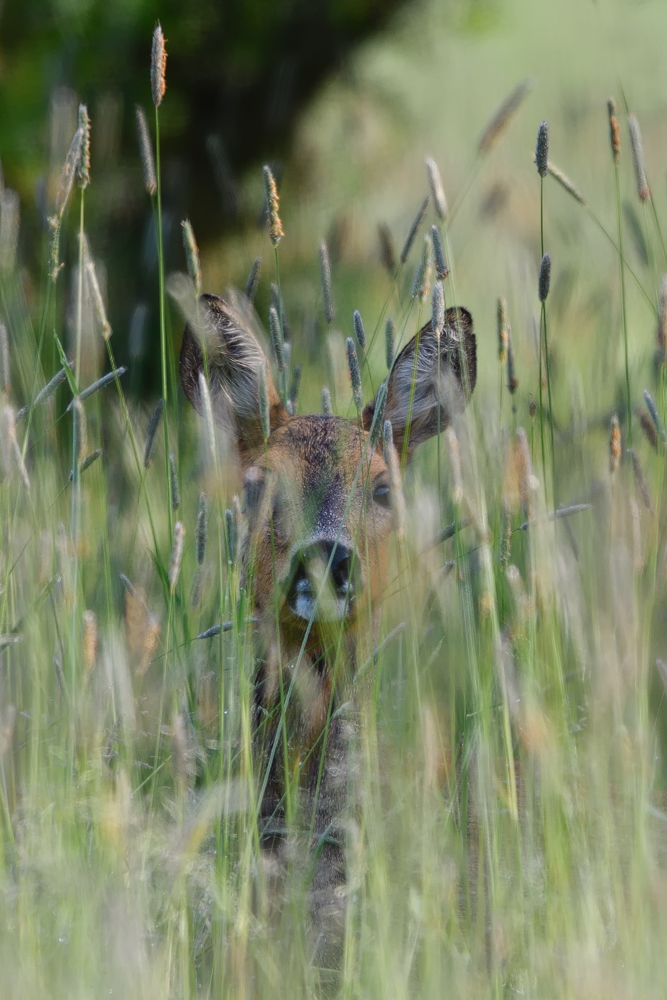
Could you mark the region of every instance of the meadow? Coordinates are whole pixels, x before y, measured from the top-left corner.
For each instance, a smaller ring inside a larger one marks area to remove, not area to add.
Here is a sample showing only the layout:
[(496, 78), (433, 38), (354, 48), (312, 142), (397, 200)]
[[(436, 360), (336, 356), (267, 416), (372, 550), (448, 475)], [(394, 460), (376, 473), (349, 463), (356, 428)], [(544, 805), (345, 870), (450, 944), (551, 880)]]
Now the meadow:
[[(186, 226), (180, 265), (164, 262), (159, 156), (153, 192), (143, 194), (156, 248), (153, 291), (158, 321), (146, 330), (143, 363), (159, 369), (160, 397), (138, 402), (114, 354), (114, 288), (105, 284), (104, 260), (86, 234), (87, 206), (105, 164), (96, 162), (94, 118), (87, 184), (85, 121), (49, 178), (49, 224), (35, 274), (21, 258), (20, 210), (11, 189), (0, 200), (0, 365), (2, 402), (0, 453), (0, 995), (16, 997), (381, 997), (662, 997), (667, 976), (666, 608), (667, 228), (664, 125), (667, 83), (660, 59), (666, 19), (659, 4), (566, 4), (558, 11), (513, 3), (444, 9), (435, 0), (410, 7), (326, 86), (303, 117), (279, 188), (283, 237), (274, 249), (269, 239), (261, 164), (240, 184), (247, 224), (198, 256)], [(192, 412), (178, 385), (177, 352), (196, 289), (252, 298), (269, 349), (269, 307), (276, 304), (288, 350), (287, 393), (298, 413), (320, 412), (324, 385), (338, 415), (356, 414), (345, 351), (357, 308), (366, 327), (361, 372), (365, 401), (387, 376), (388, 361), (432, 314), (434, 225), (447, 261), (444, 301), (471, 309), (477, 334), (479, 384), (449, 435), (425, 444), (404, 472), (405, 520), (394, 540), (377, 648), (358, 668), (359, 737), (352, 777), (344, 956), (337, 974), (312, 963), (305, 884), (296, 870), (289, 898), (276, 916), (262, 894), (250, 726), (254, 674), (252, 581), (242, 574), (243, 510), (233, 444)], [(157, 148), (147, 39), (145, 113), (151, 151)], [(448, 205), (440, 205), (423, 161), (437, 161)], [(327, 248), (332, 276), (331, 304), (321, 288), (321, 240)], [(256, 288), (247, 278), (261, 256)]]

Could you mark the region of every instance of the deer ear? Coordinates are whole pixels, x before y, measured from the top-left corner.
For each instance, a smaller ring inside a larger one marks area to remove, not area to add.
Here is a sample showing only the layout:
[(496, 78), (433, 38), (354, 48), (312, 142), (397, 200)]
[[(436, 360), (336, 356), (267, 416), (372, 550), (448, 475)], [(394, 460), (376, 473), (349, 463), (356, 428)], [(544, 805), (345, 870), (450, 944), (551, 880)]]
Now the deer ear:
[(268, 360), (259, 342), (240, 313), (218, 296), (205, 294), (199, 298), (198, 321), (196, 327), (191, 323), (186, 324), (180, 355), (180, 375), (185, 395), (200, 415), (202, 408), (199, 386), (199, 374), (205, 372), (204, 349), (206, 353), (212, 406), (216, 420), (234, 433), (241, 453), (260, 446), (263, 439), (260, 414), (259, 373), (261, 366), (265, 364), (269, 402), (271, 431), (287, 421), (289, 417), (271, 378)]
[[(444, 327), (438, 339), (429, 321), (403, 349), (394, 361), (387, 383), (384, 419), (391, 420), (394, 441), (400, 453), (408, 436), (408, 451), (447, 427), (455, 413), (463, 410), (475, 386), (476, 380), (476, 342), (471, 314), (465, 308), (451, 308), (446, 311)], [(364, 428), (370, 429), (375, 409), (375, 399), (365, 407), (363, 414)]]

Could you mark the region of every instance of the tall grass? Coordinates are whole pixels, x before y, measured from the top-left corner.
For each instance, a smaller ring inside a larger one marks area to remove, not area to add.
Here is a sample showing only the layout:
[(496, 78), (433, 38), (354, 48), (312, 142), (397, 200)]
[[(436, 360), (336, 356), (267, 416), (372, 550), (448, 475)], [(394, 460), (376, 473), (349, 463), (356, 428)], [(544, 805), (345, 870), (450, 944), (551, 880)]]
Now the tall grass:
[[(426, 445), (405, 471), (378, 631), (366, 606), (356, 675), (345, 695), (355, 707), (346, 848), (348, 878), (343, 957), (337, 971), (318, 964), (308, 922), (309, 852), (294, 819), (294, 852), (284, 884), (259, 866), (258, 802), (265, 779), (251, 753), (255, 653), (253, 580), (242, 575), (243, 518), (233, 448), (204, 405), (204, 421), (182, 408), (170, 389), (177, 377), (160, 277), (160, 343), (164, 436), (142, 454), (150, 413), (125, 397), (106, 329), (97, 318), (90, 333), (105, 349), (115, 380), (87, 397), (81, 391), (81, 342), (87, 298), (83, 190), (77, 219), (63, 208), (58, 236), (79, 235), (74, 366), (55, 347), (67, 338), (47, 298), (28, 309), (12, 247), (0, 246), (0, 296), (8, 333), (9, 375), (3, 370), (0, 451), (0, 991), (3, 996), (253, 997), (343, 995), (351, 997), (661, 996), (666, 977), (667, 889), (664, 788), (665, 600), (664, 391), (648, 393), (658, 424), (654, 445), (635, 436), (631, 460), (622, 461), (617, 438), (613, 473), (609, 471), (608, 429), (616, 398), (593, 389), (600, 371), (610, 371), (629, 415), (654, 377), (649, 363), (626, 350), (632, 302), (625, 297), (622, 229), (604, 293), (613, 298), (617, 274), (624, 283), (618, 330), (625, 338), (620, 364), (604, 341), (588, 351), (585, 411), (566, 416), (570, 358), (562, 347), (548, 376), (552, 470), (531, 453), (528, 400), (543, 359), (523, 351), (509, 418), (483, 308), (477, 326), (481, 376), (470, 406), (445, 433), (442, 464), (436, 444)], [(407, 259), (388, 277), (367, 263), (371, 296), (356, 303), (357, 277), (326, 291), (328, 351), (295, 332), (292, 353), (304, 356), (306, 404), (330, 381), (338, 413), (351, 417), (386, 376), (386, 346), (375, 342), (390, 302), (402, 346), (415, 333), (426, 292), (419, 284), (415, 311)], [(282, 257), (274, 340), (285, 346), (285, 300), (298, 316), (319, 299), (319, 232), (313, 231), (311, 260)], [(332, 300), (365, 342), (362, 366), (348, 337), (354, 387), (347, 379), (344, 335), (333, 328)], [(564, 323), (555, 288), (550, 293), (549, 331), (556, 345)], [(459, 238), (448, 222), (445, 242), (452, 275)], [(557, 468), (559, 511), (541, 479)], [(288, 821), (297, 814), (298, 778), (288, 782)], [(270, 293), (259, 281), (257, 314), (268, 320)], [(491, 316), (500, 290), (485, 286), (478, 296)], [(289, 763), (292, 751), (282, 727), (273, 748)], [(616, 212), (624, 178), (617, 169), (608, 214)], [(290, 245), (290, 197), (284, 196), (285, 244)], [(267, 250), (265, 233), (252, 235), (254, 257)], [(38, 395), (61, 366), (67, 372), (51, 392)], [(447, 304), (462, 304), (452, 280), (444, 289)], [(555, 230), (558, 212), (547, 199), (543, 211)], [(428, 193), (418, 190), (406, 202), (406, 213)], [(287, 715), (292, 687), (282, 692), (281, 714)], [(536, 216), (532, 238), (537, 247), (543, 230)], [(480, 172), (488, 141), (472, 161)], [(34, 332), (31, 313), (49, 315)]]

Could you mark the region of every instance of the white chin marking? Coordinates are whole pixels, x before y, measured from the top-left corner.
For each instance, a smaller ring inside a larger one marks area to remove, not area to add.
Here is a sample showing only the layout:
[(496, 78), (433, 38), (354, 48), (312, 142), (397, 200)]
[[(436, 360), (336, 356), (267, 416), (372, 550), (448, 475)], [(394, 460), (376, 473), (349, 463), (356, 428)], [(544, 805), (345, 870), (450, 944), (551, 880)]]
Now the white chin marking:
[(345, 600), (340, 598), (326, 600), (321, 598), (316, 607), (314, 597), (301, 593), (297, 595), (295, 604), (292, 609), (296, 615), (307, 621), (331, 621), (341, 620), (347, 614), (348, 606)]

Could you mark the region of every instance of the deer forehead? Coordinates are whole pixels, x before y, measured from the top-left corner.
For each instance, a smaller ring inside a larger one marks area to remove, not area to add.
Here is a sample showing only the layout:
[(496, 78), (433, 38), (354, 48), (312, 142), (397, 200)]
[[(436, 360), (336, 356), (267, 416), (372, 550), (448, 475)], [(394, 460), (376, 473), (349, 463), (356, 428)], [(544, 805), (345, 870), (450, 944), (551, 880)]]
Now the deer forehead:
[[(313, 499), (334, 493), (348, 494), (357, 479), (357, 490), (362, 489), (370, 474), (372, 480), (388, 470), (380, 451), (366, 448), (367, 434), (350, 420), (332, 416), (310, 415), (293, 418), (272, 433), (267, 444), (266, 463), (268, 468), (301, 492), (305, 498)], [(257, 456), (258, 463), (246, 471), (246, 479), (256, 479), (262, 475), (259, 465), (264, 465), (263, 456)], [(362, 456), (364, 460), (363, 474), (359, 473)]]

